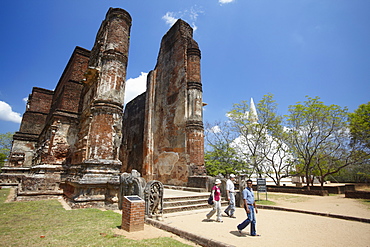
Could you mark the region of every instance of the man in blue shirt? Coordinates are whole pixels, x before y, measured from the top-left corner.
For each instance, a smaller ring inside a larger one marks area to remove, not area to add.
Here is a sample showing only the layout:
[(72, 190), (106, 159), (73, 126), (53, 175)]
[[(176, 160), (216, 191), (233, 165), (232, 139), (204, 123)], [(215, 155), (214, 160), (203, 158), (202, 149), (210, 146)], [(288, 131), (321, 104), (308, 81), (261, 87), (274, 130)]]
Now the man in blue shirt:
[(255, 224), (256, 226), (256, 220), (255, 213), (258, 213), (258, 211), (255, 204), (254, 193), (252, 187), (252, 180), (248, 179), (247, 182), (247, 186), (243, 191), (244, 208), (245, 208), (247, 215), (247, 219), (237, 226), (238, 231), (241, 235), (242, 234), (242, 230), (247, 227), (250, 223), (251, 224), (250, 233), (251, 236), (261, 236), (257, 234), (256, 233), (256, 229)]

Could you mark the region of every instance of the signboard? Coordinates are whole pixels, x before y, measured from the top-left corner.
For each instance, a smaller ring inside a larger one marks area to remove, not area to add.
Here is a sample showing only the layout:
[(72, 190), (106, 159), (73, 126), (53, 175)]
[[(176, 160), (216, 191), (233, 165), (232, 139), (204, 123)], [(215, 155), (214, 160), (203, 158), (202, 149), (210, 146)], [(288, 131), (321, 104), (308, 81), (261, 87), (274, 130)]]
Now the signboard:
[(266, 194), (266, 202), (267, 200), (267, 192), (266, 179), (258, 178), (257, 181), (257, 187), (258, 201), (259, 199), (259, 192), (265, 192)]
[(262, 179), (261, 178), (257, 179), (257, 188), (258, 192), (267, 192), (266, 181), (266, 179)]
[(135, 195), (131, 196), (125, 196), (125, 198), (126, 198), (130, 201), (141, 201), (142, 200), (139, 196)]

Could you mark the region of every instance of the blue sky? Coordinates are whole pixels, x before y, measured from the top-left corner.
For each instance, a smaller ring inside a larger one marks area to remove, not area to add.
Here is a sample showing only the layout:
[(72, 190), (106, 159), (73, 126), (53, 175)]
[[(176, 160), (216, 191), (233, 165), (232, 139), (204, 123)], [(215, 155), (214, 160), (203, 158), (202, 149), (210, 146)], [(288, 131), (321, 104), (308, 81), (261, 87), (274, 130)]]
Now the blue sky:
[(366, 0), (188, 0), (52, 0), (15, 0), (2, 2), (0, 10), (1, 53), (0, 60), (0, 133), (13, 132), (18, 131), (21, 117), (25, 110), (25, 100), (32, 91), (32, 87), (39, 87), (53, 90), (57, 83), (75, 47), (92, 48), (97, 31), (109, 7), (120, 7), (129, 12), (133, 19), (127, 76), (127, 101), (145, 90), (145, 75), (155, 67), (161, 39), (176, 19), (180, 18), (186, 21), (195, 29), (194, 38), (199, 44), (202, 54), (201, 66), (203, 89), (203, 100), (208, 104), (204, 109), (204, 120), (210, 122), (223, 119), (234, 103), (253, 98), (256, 103), (266, 94), (271, 93), (278, 104), (279, 114), (286, 114), (289, 106), (305, 100), (306, 95), (312, 97), (319, 96), (325, 104), (335, 104), (353, 111), (360, 105), (370, 101), (370, 1)]

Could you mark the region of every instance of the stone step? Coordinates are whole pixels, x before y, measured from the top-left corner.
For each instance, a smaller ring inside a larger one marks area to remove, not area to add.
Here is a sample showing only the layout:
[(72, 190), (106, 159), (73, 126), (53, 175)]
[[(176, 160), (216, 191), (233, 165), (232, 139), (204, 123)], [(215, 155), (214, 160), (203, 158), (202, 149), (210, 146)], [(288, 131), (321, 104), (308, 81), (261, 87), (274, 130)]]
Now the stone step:
[(176, 201), (180, 201), (197, 200), (207, 200), (209, 196), (210, 195), (197, 195), (193, 196), (186, 196), (176, 197), (172, 197), (166, 198), (165, 196), (164, 200), (165, 202)]
[(168, 201), (164, 200), (164, 208), (169, 207), (182, 206), (189, 205), (193, 205), (206, 203), (208, 198), (199, 198), (197, 199), (193, 198), (195, 199), (181, 200), (174, 200)]
[[(177, 212), (194, 210), (206, 208), (212, 208), (212, 206), (207, 203), (207, 201), (209, 196), (208, 194), (204, 194), (202, 195), (186, 196), (176, 197), (164, 198), (163, 214), (164, 213), (170, 213)], [(225, 206), (229, 203), (226, 201), (222, 201), (220, 205)]]
[[(185, 211), (197, 210), (200, 209), (207, 208), (211, 209), (213, 207), (206, 202), (204, 203), (189, 205), (184, 205), (169, 207), (164, 206), (163, 211), (164, 214), (169, 213)], [(226, 201), (224, 201), (220, 203), (223, 206), (225, 206), (229, 203)]]

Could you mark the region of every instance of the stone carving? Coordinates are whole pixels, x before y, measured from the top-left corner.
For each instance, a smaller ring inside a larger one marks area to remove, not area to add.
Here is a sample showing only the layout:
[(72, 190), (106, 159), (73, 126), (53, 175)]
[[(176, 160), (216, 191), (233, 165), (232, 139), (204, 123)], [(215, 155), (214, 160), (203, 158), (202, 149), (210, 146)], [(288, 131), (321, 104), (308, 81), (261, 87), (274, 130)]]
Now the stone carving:
[(158, 218), (162, 217), (163, 213), (163, 190), (164, 192), (163, 184), (158, 181), (155, 180), (148, 182), (145, 188), (145, 193), (146, 213), (146, 217), (153, 218)]
[(141, 198), (143, 199), (144, 197), (144, 190), (146, 182), (144, 178), (140, 177), (140, 173), (135, 170), (132, 170), (131, 173), (132, 174), (126, 173), (121, 174), (120, 179), (119, 193), (118, 200), (118, 206), (121, 211), (122, 209), (122, 205), (124, 195), (125, 196), (133, 195), (137, 195)]

